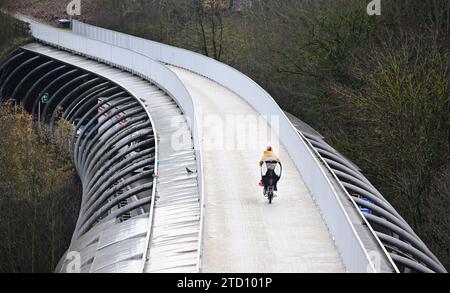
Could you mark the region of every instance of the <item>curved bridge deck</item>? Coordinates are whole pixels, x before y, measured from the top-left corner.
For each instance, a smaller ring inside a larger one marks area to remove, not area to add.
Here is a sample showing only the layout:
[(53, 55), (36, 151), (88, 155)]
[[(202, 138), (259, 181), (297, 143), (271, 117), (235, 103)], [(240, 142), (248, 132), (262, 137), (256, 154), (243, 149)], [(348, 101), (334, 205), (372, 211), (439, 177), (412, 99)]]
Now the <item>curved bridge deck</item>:
[[(203, 146), (205, 185), (205, 216), (203, 259), (203, 272), (247, 272), (251, 273), (274, 272), (345, 272), (331, 237), (317, 208), (287, 152), (282, 146), (277, 151), (284, 166), (283, 177), (279, 184), (279, 198), (270, 206), (257, 183), (261, 180), (258, 165), (262, 149), (268, 144), (263, 135), (256, 135), (251, 131), (260, 128), (271, 131), (269, 126), (260, 120), (259, 114), (237, 95), (215, 82), (183, 69), (171, 67), (184, 83), (194, 100), (198, 118)], [(226, 145), (229, 137), (221, 139), (217, 132), (222, 129), (222, 133), (230, 132), (247, 141), (242, 145)], [(236, 128), (229, 130), (231, 120), (236, 121)], [(272, 133), (269, 137), (276, 144), (276, 134)], [(259, 125), (252, 125), (253, 121)]]

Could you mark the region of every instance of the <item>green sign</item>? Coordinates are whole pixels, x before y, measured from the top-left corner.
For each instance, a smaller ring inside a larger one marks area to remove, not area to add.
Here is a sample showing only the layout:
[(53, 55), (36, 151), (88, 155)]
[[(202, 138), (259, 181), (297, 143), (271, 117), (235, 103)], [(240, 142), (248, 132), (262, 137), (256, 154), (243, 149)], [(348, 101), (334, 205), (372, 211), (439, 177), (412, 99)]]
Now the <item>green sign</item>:
[(41, 102), (45, 104), (48, 103), (49, 99), (49, 95), (50, 94), (46, 93), (41, 97)]

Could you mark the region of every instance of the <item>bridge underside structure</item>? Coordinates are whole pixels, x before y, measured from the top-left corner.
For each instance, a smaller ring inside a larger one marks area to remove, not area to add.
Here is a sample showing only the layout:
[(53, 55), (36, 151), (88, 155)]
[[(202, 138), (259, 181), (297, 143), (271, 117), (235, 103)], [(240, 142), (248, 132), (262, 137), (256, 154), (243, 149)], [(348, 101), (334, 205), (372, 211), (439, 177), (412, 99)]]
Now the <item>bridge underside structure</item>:
[[(40, 42), (26, 45), (14, 52), (0, 67), (0, 97), (22, 104), (35, 118), (47, 122), (52, 128), (61, 116), (75, 127), (76, 137), (74, 145), (74, 161), (83, 185), (83, 195), (81, 211), (68, 253), (75, 251), (81, 253), (81, 272), (429, 272), (446, 272), (439, 261), (395, 210), (352, 163), (327, 144), (320, 135), (301, 121), (287, 113), (283, 113), (268, 94), (247, 77), (220, 63), (195, 53), (75, 22), (72, 32), (56, 29), (19, 17), (30, 23), (33, 36)], [(280, 184), (280, 198), (272, 207), (265, 203), (261, 190), (257, 187), (259, 150), (267, 141), (255, 139), (247, 149), (229, 151), (211, 148), (207, 143), (215, 139), (209, 123), (200, 122), (207, 115), (226, 120), (228, 116), (253, 117), (257, 122), (264, 116), (275, 117), (282, 121), (277, 125), (266, 119), (262, 124), (280, 144), (279, 152), (286, 171)], [(65, 255), (56, 269), (65, 273), (67, 263)], [(49, 102), (43, 105), (41, 96), (48, 94)]]
[[(74, 145), (74, 161), (83, 185), (83, 196), (80, 214), (69, 251), (81, 252), (81, 272), (196, 272), (198, 264), (199, 228), (200, 221), (197, 179), (195, 174), (189, 176), (173, 168), (174, 164), (196, 170), (195, 157), (191, 140), (176, 151), (166, 147), (160, 136), (155, 135), (155, 129), (165, 137), (177, 131), (190, 134), (187, 123), (176, 103), (160, 89), (148, 82), (117, 69), (77, 56), (34, 43), (15, 51), (2, 67), (2, 96), (22, 105), (38, 120), (46, 122), (53, 128), (61, 116), (73, 126), (77, 136)], [(50, 100), (44, 104), (40, 98), (46, 93)], [(64, 257), (57, 270), (65, 271)], [(154, 187), (157, 183), (165, 191), (158, 193)], [(162, 256), (165, 260), (163, 267), (158, 260)], [(158, 153), (164, 159), (157, 159), (157, 148), (161, 148)], [(159, 164), (157, 178), (154, 169)], [(183, 226), (183, 233), (176, 229)], [(165, 197), (165, 192), (170, 192), (170, 196)], [(151, 242), (154, 249), (148, 249)], [(190, 251), (183, 251), (190, 246)], [(156, 203), (156, 199), (163, 197)]]

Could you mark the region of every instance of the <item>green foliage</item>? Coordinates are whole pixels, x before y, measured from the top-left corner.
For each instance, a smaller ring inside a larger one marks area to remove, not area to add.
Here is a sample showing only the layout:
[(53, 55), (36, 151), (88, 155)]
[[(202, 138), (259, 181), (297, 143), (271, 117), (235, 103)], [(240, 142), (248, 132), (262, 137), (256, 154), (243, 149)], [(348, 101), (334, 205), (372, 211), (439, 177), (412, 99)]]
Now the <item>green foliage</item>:
[[(27, 35), (26, 26), (10, 17), (0, 13), (0, 27), (2, 28), (0, 31), (0, 61), (4, 60), (9, 54), (19, 46), (29, 42), (31, 38)], [(2, 7), (0, 2), (0, 8)]]
[(373, 33), (375, 27), (375, 23), (372, 18), (368, 18), (361, 9), (344, 12), (341, 14), (321, 15), (314, 21), (314, 25), (304, 34), (297, 35), (291, 58), (292, 62), (286, 65), (292, 68), (290, 72), (309, 77), (317, 77), (326, 80), (332, 79), (347, 82), (349, 77), (347, 73), (349, 64), (349, 59), (353, 57), (353, 52), (361, 43), (369, 41)]
[[(353, 76), (360, 80), (360, 87), (355, 88), (341, 84), (334, 84), (328, 103), (338, 105), (333, 113), (335, 120), (339, 127), (333, 127), (335, 131), (330, 137), (337, 147), (357, 162), (368, 174), (372, 181), (401, 213), (425, 241), (448, 266), (449, 256), (445, 249), (450, 240), (450, 235), (444, 231), (450, 221), (448, 212), (450, 205), (448, 198), (450, 191), (445, 183), (450, 181), (450, 93), (450, 52), (434, 46), (426, 36), (405, 33), (390, 41), (371, 46), (366, 59), (353, 64), (352, 69)], [(430, 234), (430, 226), (436, 233)]]
[(32, 118), (19, 107), (14, 108), (9, 104), (2, 104), (0, 108), (0, 138), (0, 205), (0, 249), (0, 272), (52, 272), (60, 258), (69, 246), (79, 209), (81, 190), (71, 159), (69, 142), (72, 137), (73, 130), (62, 121), (52, 134), (45, 125), (36, 125)]

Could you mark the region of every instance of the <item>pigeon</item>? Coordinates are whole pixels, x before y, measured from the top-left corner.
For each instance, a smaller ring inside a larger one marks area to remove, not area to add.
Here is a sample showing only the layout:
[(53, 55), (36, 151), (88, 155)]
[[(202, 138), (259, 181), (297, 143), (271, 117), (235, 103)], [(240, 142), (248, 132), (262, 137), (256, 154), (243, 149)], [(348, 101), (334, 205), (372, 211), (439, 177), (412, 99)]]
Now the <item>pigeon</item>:
[(187, 170), (188, 175), (192, 175), (194, 172), (188, 168), (186, 168), (186, 172)]

